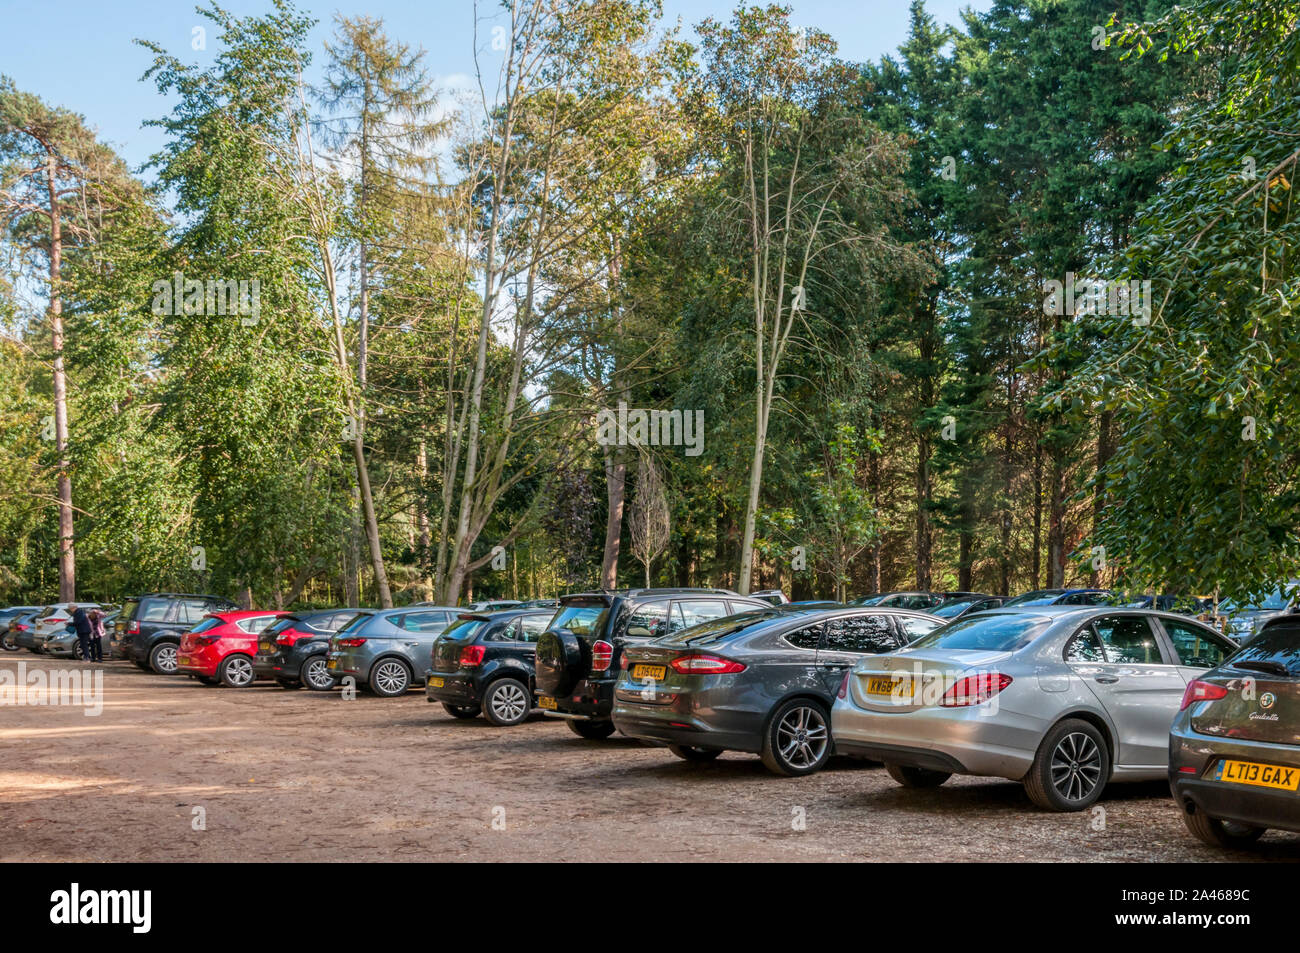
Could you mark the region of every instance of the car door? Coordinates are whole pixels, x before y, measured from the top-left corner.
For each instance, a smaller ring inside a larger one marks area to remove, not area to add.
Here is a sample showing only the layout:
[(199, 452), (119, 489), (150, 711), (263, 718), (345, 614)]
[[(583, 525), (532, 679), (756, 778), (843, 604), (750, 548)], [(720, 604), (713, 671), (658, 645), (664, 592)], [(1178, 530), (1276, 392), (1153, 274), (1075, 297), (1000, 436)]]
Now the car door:
[(844, 678), (844, 674), (866, 654), (879, 654), (892, 651), (906, 644), (891, 615), (882, 613), (859, 613), (851, 615), (834, 617), (826, 621), (821, 644), (817, 656), (818, 673), (829, 697), (833, 698)]
[(1107, 711), (1117, 735), (1116, 765), (1161, 767), (1167, 763), (1169, 730), (1181, 702), (1185, 682), (1173, 660), (1165, 654), (1162, 643), (1147, 616), (1118, 614), (1096, 617), (1088, 625), (1098, 643), (1091, 651), (1100, 651), (1101, 661), (1074, 660), (1067, 646), (1067, 662)]

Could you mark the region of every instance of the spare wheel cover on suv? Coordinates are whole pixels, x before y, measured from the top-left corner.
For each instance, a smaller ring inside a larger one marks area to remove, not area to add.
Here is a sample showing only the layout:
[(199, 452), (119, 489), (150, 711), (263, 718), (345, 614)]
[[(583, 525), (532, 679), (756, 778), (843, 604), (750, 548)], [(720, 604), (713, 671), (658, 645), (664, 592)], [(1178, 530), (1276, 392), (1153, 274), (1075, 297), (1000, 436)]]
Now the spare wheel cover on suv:
[(535, 660), (535, 681), (538, 691), (543, 694), (559, 696), (569, 693), (581, 678), (585, 670), (583, 645), (577, 635), (565, 628), (545, 631), (538, 639)]

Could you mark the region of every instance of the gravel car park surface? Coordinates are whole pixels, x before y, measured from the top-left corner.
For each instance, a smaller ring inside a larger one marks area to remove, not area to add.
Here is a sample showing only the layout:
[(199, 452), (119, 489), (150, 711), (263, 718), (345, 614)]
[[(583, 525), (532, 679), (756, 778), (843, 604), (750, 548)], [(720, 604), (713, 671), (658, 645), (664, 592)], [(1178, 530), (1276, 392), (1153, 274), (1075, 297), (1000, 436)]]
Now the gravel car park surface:
[[(693, 765), (618, 735), (604, 742), (583, 741), (557, 721), (536, 717), (515, 728), (495, 729), (482, 720), (457, 721), (416, 691), (398, 699), (283, 690), (267, 683), (240, 690), (202, 686), (187, 678), (156, 676), (123, 661), (104, 664), (104, 710), (96, 717), (72, 707), (5, 706), (0, 715), (0, 861), (379, 861), (384, 860), (557, 861), (820, 861), (1188, 861), (1300, 859), (1300, 835), (1269, 832), (1253, 853), (1233, 854), (1203, 848), (1186, 832), (1163, 783), (1114, 786), (1103, 799), (1104, 830), (1096, 813), (1050, 814), (1033, 810), (1018, 783), (958, 777), (936, 790), (903, 790), (877, 765), (836, 759), (825, 772), (806, 778), (782, 779), (767, 773), (756, 756), (729, 753), (711, 764)], [(28, 670), (79, 667), (76, 662), (24, 657)], [(198, 806), (206, 813), (206, 831), (191, 827)]]

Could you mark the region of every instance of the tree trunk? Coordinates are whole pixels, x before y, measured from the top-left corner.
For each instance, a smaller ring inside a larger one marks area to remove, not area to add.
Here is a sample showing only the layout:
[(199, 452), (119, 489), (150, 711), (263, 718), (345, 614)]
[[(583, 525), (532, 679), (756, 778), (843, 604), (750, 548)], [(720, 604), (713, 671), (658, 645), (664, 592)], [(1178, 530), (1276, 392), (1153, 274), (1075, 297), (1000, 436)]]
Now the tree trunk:
[(76, 597), (74, 535), (68, 439), (67, 386), (63, 352), (64, 344), (61, 292), (61, 211), (57, 188), (55, 156), (51, 152), (47, 157), (47, 183), (50, 205), (51, 239), (49, 253), (50, 300), (49, 305), (53, 355), (53, 373), (54, 419), (58, 473), (57, 478), (59, 553), (59, 593), (61, 602), (72, 602)]
[(916, 496), (916, 589), (929, 592), (931, 585), (932, 551), (932, 531), (928, 509), (931, 493), (929, 461), (930, 449), (929, 441), (924, 436), (919, 436), (917, 442), (917, 451), (918, 455), (915, 486)]
[(621, 535), (624, 511), (626, 482), (626, 464), (616, 450), (607, 447), (604, 457), (607, 493), (607, 521), (600, 581), (600, 588), (617, 588), (617, 568), (621, 545)]
[[(1093, 500), (1093, 527), (1094, 541), (1102, 522), (1105, 505), (1106, 487), (1104, 469), (1113, 452), (1112, 442), (1113, 412), (1105, 409), (1100, 415), (1098, 423), (1098, 438), (1096, 456), (1096, 467), (1097, 477)], [(1090, 574), (1089, 586), (1096, 588), (1101, 584), (1100, 573), (1094, 569)]]
[(362, 440), (359, 430), (353, 441), (353, 451), (361, 497), (361, 503), (377, 593), (381, 608), (387, 609), (393, 606), (391, 591), (385, 569), (371, 488)]

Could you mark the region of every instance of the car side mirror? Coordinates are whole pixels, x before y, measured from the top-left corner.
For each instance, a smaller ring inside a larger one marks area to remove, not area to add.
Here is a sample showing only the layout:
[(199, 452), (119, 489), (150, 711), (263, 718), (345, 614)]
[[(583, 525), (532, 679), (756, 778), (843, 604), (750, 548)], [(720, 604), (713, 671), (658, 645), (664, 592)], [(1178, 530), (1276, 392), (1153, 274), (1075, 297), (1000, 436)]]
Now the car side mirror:
[(626, 631), (628, 636), (637, 637), (650, 637), (652, 634), (650, 630), (643, 626), (629, 626)]

